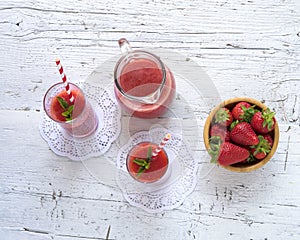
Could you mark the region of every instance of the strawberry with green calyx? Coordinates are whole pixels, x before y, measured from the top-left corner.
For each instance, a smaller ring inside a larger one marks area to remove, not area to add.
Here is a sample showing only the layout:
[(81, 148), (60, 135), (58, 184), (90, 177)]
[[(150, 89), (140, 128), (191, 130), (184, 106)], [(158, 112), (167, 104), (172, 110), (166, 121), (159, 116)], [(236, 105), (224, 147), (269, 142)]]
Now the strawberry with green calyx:
[(215, 123), (225, 126), (228, 126), (232, 123), (233, 119), (232, 112), (231, 114), (230, 110), (224, 107), (222, 108), (221, 108), (216, 112), (214, 117)]
[(232, 110), (232, 114), (235, 120), (242, 120), (242, 117), (240, 117), (244, 114), (244, 110), (242, 108), (243, 105), (246, 109), (252, 106), (247, 102), (240, 102), (238, 103), (234, 106)]
[(225, 132), (225, 137), (224, 141), (227, 142), (231, 142), (230, 133), (230, 132), (227, 128)]
[(275, 117), (275, 112), (273, 112), (268, 108), (266, 109), (265, 109), (260, 112), (255, 113), (251, 121), (251, 125), (256, 132), (263, 134), (267, 133), (273, 130), (275, 126), (276, 122)]
[(222, 142), (225, 141), (230, 141), (230, 134), (226, 127), (218, 124), (214, 124), (210, 129), (210, 137), (217, 136), (219, 136), (221, 138)]
[(212, 157), (211, 159), (211, 163), (216, 163), (217, 161), (217, 159), (219, 155), (220, 145), (221, 145), (223, 141), (220, 136), (213, 136), (209, 139), (210, 149), (209, 148), (208, 152), (211, 156)]
[(67, 121), (71, 121), (72, 119), (72, 115), (74, 107), (74, 105), (69, 105), (69, 103), (63, 98), (59, 96), (57, 96), (57, 99), (60, 105), (60, 106), (66, 111), (62, 112), (62, 116), (65, 117), (66, 122)]
[(229, 142), (217, 143), (216, 142), (211, 145), (211, 149), (209, 152), (212, 158), (211, 157), (211, 162), (214, 163), (218, 162), (220, 165), (224, 165), (225, 166), (234, 164), (243, 161), (249, 157), (249, 152), (247, 149), (238, 146)]
[(258, 110), (254, 108), (257, 106), (253, 105), (252, 106), (247, 102), (238, 102), (240, 103), (236, 104), (232, 110), (232, 114), (234, 119), (241, 121), (250, 122), (253, 116)]
[(263, 134), (262, 136), (268, 141), (270, 146), (272, 147), (274, 142), (273, 138), (268, 134)]
[(271, 148), (271, 146), (268, 140), (266, 139), (261, 135), (259, 135), (258, 138), (259, 138), (259, 142), (258, 144), (254, 146), (250, 146), (251, 152), (256, 159), (261, 159), (265, 158), (268, 153), (270, 152)]
[(257, 161), (255, 157), (253, 155), (250, 149), (249, 151), (249, 157), (245, 160), (241, 162), (244, 163), (251, 163), (255, 161)]
[(235, 124), (233, 127), (230, 133), (230, 137), (232, 141), (239, 145), (257, 145), (259, 142), (259, 140), (256, 134), (250, 124), (246, 122), (238, 122), (237, 125), (235, 121), (234, 123)]

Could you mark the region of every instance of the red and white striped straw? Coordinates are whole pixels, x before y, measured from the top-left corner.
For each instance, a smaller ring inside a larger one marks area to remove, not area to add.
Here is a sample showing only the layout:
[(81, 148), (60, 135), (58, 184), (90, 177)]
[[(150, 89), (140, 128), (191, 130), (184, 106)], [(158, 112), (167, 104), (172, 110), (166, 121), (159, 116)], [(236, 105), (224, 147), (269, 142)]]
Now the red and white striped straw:
[(74, 101), (74, 97), (70, 89), (69, 82), (68, 82), (65, 74), (63, 70), (63, 68), (60, 62), (60, 59), (58, 58), (56, 58), (56, 64), (58, 68), (60, 74), (63, 82), (65, 86), (65, 88), (68, 94), (70, 102), (73, 103)]
[(169, 133), (167, 134), (166, 134), (164, 138), (158, 146), (153, 152), (152, 155), (153, 157), (157, 156), (159, 152), (160, 152), (171, 137), (171, 134)]

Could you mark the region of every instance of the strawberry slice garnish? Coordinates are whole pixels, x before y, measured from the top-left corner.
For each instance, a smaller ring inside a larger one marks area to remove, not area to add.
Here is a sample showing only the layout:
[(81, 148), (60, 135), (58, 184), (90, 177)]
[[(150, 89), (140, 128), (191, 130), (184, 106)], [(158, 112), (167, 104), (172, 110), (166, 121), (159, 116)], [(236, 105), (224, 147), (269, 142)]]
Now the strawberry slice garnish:
[(230, 136), (231, 140), (237, 144), (242, 145), (257, 145), (259, 142), (259, 140), (256, 134), (250, 124), (246, 122), (238, 122), (237, 125), (235, 121), (232, 125), (233, 126), (231, 132), (230, 131)]

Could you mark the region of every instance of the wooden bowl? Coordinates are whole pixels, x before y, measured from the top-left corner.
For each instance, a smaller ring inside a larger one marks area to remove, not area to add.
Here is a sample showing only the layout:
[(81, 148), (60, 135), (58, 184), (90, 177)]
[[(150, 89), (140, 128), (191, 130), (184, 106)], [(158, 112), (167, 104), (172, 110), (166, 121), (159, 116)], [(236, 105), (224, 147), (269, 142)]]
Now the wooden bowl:
[[(209, 139), (209, 133), (211, 124), (214, 116), (218, 109), (225, 107), (229, 109), (230, 110), (239, 102), (244, 101), (249, 103), (252, 105), (256, 105), (256, 109), (262, 110), (268, 108), (262, 103), (254, 99), (245, 97), (240, 97), (238, 98), (234, 98), (226, 100), (214, 108), (209, 115), (205, 123), (204, 128), (203, 136), (204, 138), (204, 142), (207, 152), (210, 148)], [(231, 171), (238, 172), (249, 172), (257, 169), (261, 167), (267, 163), (272, 157), (276, 151), (278, 145), (279, 137), (279, 130), (277, 120), (275, 126), (274, 130), (269, 133), (272, 137), (274, 142), (271, 150), (265, 158), (261, 160), (257, 160), (249, 163), (238, 163), (231, 165), (226, 166), (220, 165), (224, 168)]]

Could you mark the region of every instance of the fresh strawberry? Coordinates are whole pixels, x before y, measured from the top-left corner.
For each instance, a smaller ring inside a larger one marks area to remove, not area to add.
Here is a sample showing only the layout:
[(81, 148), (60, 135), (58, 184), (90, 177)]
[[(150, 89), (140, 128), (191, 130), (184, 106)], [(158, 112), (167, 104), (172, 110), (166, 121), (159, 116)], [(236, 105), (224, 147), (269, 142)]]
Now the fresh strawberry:
[(225, 135), (225, 142), (231, 142), (230, 133), (231, 132), (227, 129), (226, 128)]
[(230, 141), (230, 133), (225, 126), (219, 125), (220, 124), (216, 124), (212, 126), (210, 130), (210, 137), (214, 136), (218, 136), (220, 137), (222, 142), (225, 141)]
[(232, 114), (234, 118), (234, 119), (238, 120), (242, 120), (242, 117), (241, 117), (244, 113), (244, 112), (242, 108), (243, 105), (244, 107), (248, 108), (252, 106), (249, 103), (245, 102), (238, 102), (240, 103), (236, 104), (232, 110)]
[(219, 145), (214, 147), (212, 151), (210, 151), (212, 158), (211, 162), (217, 162), (221, 165), (231, 165), (242, 161), (248, 158), (249, 156), (249, 152), (247, 149), (243, 148), (231, 143), (227, 142), (223, 142), (223, 143)]
[(250, 122), (253, 116), (257, 110), (255, 109), (255, 105), (251, 106), (248, 102), (238, 102), (240, 103), (236, 104), (232, 110), (232, 114), (234, 119), (236, 120)]
[(232, 113), (228, 110), (230, 109), (224, 108), (220, 108), (215, 114), (214, 118), (216, 123), (224, 126), (228, 126), (232, 123), (233, 119)]
[(251, 148), (251, 152), (256, 159), (261, 159), (265, 158), (268, 153), (270, 152), (271, 148), (271, 146), (268, 140), (263, 137), (265, 136), (260, 135), (258, 136), (259, 140), (259, 143), (257, 145), (249, 147)]
[(237, 144), (242, 145), (257, 145), (259, 142), (259, 140), (256, 134), (249, 123), (245, 122), (240, 122), (235, 125), (235, 123), (232, 124), (232, 129), (230, 133), (230, 137), (232, 141), (233, 141)]
[(274, 117), (275, 115), (275, 113), (273, 112), (268, 108), (254, 114), (254, 115), (251, 121), (251, 125), (255, 131), (262, 134), (267, 133), (273, 130), (275, 126), (276, 121)]
[(210, 129), (210, 136), (217, 136), (224, 135), (224, 134), (226, 127), (222, 126), (218, 124), (214, 124)]
[(274, 142), (272, 137), (268, 134), (263, 134), (262, 136), (268, 141), (270, 146), (272, 147)]

